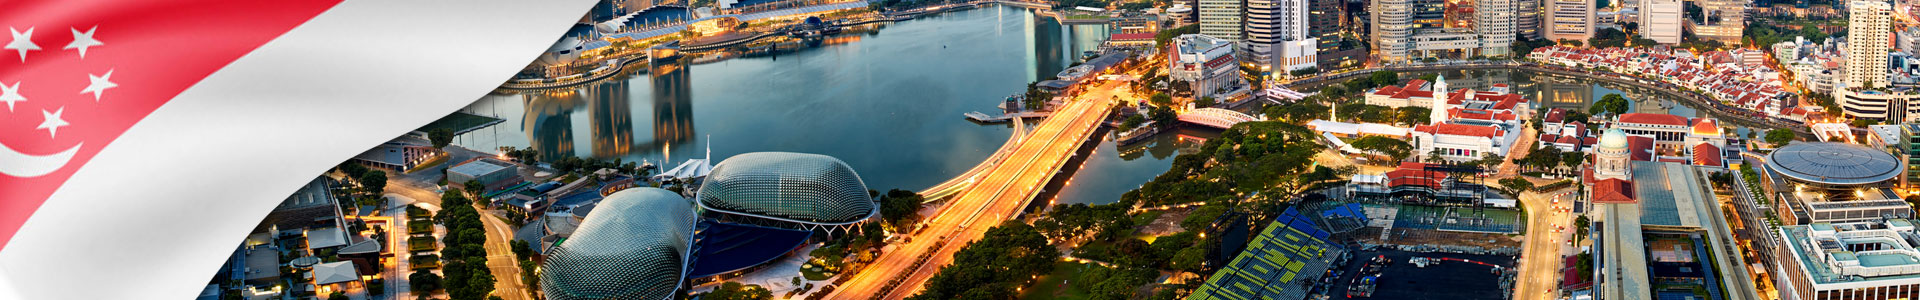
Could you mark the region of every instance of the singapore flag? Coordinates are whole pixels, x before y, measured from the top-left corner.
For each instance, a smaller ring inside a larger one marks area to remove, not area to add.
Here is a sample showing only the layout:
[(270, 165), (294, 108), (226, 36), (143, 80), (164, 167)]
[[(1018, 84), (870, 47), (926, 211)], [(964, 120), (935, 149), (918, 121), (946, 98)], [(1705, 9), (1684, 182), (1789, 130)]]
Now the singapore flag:
[(509, 78), (548, 45), (595, 3), (591, 0), (533, 1), (149, 0), (0, 1), (0, 121), (0, 299), (185, 299), (197, 294), (253, 225), (299, 186), (343, 160), (470, 103)]

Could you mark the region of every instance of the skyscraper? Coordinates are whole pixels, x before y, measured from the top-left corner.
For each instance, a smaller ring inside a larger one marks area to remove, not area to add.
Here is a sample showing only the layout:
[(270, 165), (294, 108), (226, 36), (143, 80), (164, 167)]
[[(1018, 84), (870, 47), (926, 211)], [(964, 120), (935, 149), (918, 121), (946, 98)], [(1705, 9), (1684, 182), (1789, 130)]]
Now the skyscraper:
[(1541, 0), (1516, 0), (1514, 3), (1516, 7), (1515, 12), (1516, 18), (1516, 30), (1520, 35), (1530, 39), (1538, 39), (1543, 38), (1541, 29), (1542, 15), (1542, 11)]
[(1594, 33), (1595, 5), (1594, 0), (1542, 0), (1547, 2), (1547, 11), (1542, 20), (1543, 29), (1545, 38), (1556, 40), (1572, 40), (1585, 41), (1591, 38)]
[(1846, 60), (1845, 85), (1849, 88), (1865, 88), (1869, 89), (1884, 87), (1888, 84), (1888, 72), (1887, 61), (1891, 28), (1890, 24), (1892, 8), (1889, 3), (1877, 0), (1858, 0), (1850, 3), (1849, 8), (1848, 59)]
[(1695, 35), (1703, 39), (1716, 40), (1731, 44), (1740, 42), (1744, 31), (1745, 6), (1748, 1), (1742, 0), (1699, 0), (1694, 2), (1703, 9), (1702, 20), (1692, 20)]
[(1247, 0), (1246, 5), (1246, 47), (1258, 64), (1269, 66), (1275, 72), (1312, 68), (1317, 64), (1313, 56), (1317, 51), (1317, 44), (1312, 36), (1308, 35), (1308, 0)]
[(1413, 0), (1372, 0), (1370, 4), (1371, 28), (1373, 44), (1377, 51), (1378, 59), (1382, 61), (1392, 62), (1408, 60), (1410, 52), (1413, 23)]
[(1238, 43), (1245, 40), (1243, 20), (1244, 12), (1243, 2), (1239, 0), (1200, 0), (1198, 10), (1200, 34), (1206, 35), (1231, 42)]
[(1516, 36), (1516, 7), (1514, 0), (1475, 0), (1475, 13), (1474, 28), (1476, 33), (1480, 35), (1481, 43), (1480, 56), (1504, 56), (1511, 53), (1511, 45)]
[(1640, 35), (1648, 39), (1653, 40), (1659, 43), (1672, 45), (1680, 43), (1682, 39), (1683, 24), (1684, 20), (1683, 15), (1684, 4), (1679, 0), (1641, 0), (1639, 13)]

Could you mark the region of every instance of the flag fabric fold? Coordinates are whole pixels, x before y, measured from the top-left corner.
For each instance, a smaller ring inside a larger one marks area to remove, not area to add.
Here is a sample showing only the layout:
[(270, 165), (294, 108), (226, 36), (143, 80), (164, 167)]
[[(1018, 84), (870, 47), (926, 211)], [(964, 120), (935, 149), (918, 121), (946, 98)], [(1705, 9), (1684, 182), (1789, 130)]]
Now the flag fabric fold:
[(0, 299), (181, 299), (196, 296), (253, 226), (296, 189), (341, 161), (465, 106), (505, 81), (543, 51), (596, 2), (591, 0), (438, 2), (310, 0), (260, 1), (198, 0), (170, 1), (68, 0), (0, 2), (0, 64), (0, 155)]

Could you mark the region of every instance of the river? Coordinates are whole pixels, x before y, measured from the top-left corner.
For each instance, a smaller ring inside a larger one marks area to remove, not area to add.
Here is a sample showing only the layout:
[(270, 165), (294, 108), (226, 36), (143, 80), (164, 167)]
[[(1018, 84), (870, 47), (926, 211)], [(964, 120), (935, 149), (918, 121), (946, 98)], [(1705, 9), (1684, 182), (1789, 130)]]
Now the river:
[[(995, 113), (1000, 99), (1023, 90), (1026, 84), (1059, 72), (1108, 35), (1103, 25), (1062, 25), (1018, 7), (991, 6), (927, 16), (885, 26), (876, 33), (836, 36), (836, 42), (768, 57), (736, 58), (705, 64), (638, 67), (608, 80), (572, 88), (488, 95), (462, 111), (500, 118), (506, 122), (459, 136), (454, 143), (485, 152), (505, 146), (539, 149), (544, 160), (573, 156), (652, 162), (668, 169), (687, 159), (710, 156), (717, 161), (745, 152), (780, 151), (825, 154), (844, 160), (858, 172), (871, 189), (922, 189), (946, 180), (978, 164), (1007, 140), (1013, 130), (1007, 125), (981, 125), (965, 120), (961, 114), (973, 111)], [(1109, 203), (1168, 169), (1173, 157), (1218, 134), (1211, 130), (1180, 130), (1131, 145), (1102, 142), (1074, 173), (1071, 181), (1050, 200), (1056, 203)], [(1515, 71), (1493, 70), (1448, 72), (1451, 86), (1481, 88), (1503, 82), (1547, 107), (1579, 108), (1607, 93), (1622, 93), (1635, 101), (1636, 111), (1668, 112), (1691, 117), (1695, 113), (1682, 103), (1641, 96), (1624, 87), (1608, 87), (1578, 78), (1560, 78)]]

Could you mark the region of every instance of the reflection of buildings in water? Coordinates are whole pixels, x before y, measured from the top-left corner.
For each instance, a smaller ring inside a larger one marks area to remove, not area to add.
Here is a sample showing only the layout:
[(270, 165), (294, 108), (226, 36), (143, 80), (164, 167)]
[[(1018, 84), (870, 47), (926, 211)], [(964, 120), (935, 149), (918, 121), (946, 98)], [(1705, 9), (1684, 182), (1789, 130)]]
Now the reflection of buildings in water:
[(694, 137), (694, 129), (691, 97), (692, 89), (687, 67), (672, 63), (656, 65), (650, 68), (648, 77), (652, 80), (653, 140), (647, 145), (642, 145), (648, 149), (683, 144)]
[(526, 133), (531, 148), (537, 150), (541, 159), (549, 161), (573, 155), (574, 149), (572, 131), (571, 113), (584, 102), (585, 92), (581, 89), (562, 89), (527, 93), (522, 94), (525, 110), (523, 117), (521, 131)]
[(1067, 43), (1064, 39), (1064, 27), (1052, 18), (1035, 14), (1027, 24), (1031, 33), (1030, 38), (1035, 52), (1034, 56), (1036, 60), (1035, 68), (1037, 76), (1043, 79), (1052, 77), (1059, 72), (1065, 69), (1066, 65), (1070, 63), (1072, 55), (1066, 45)]
[(583, 88), (587, 94), (585, 97), (590, 100), (588, 108), (591, 119), (590, 125), (593, 157), (600, 158), (610, 158), (625, 155), (631, 152), (633, 144), (633, 126), (631, 114), (629, 85), (627, 76), (618, 76)]
[(1162, 132), (1144, 142), (1118, 147), (1119, 157), (1126, 161), (1131, 161), (1149, 155), (1156, 160), (1164, 160), (1179, 154), (1187, 154), (1198, 153), (1202, 145), (1207, 141), (1207, 137), (1192, 135), (1182, 130), (1177, 130), (1170, 132)]
[(1576, 79), (1550, 75), (1533, 77), (1537, 94), (1534, 98), (1539, 99), (1541, 108), (1563, 108), (1573, 110), (1584, 111), (1593, 100), (1593, 88), (1591, 84)]

